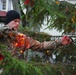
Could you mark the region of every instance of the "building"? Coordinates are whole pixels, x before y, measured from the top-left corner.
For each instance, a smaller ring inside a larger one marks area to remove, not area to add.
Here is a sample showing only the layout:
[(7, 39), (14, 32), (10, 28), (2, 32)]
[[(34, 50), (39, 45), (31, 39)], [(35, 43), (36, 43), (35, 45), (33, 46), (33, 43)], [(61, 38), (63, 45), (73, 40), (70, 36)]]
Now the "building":
[(76, 0), (58, 0), (61, 1), (65, 1), (75, 4), (76, 2)]
[(12, 0), (0, 0), (0, 24), (4, 22), (4, 19), (7, 11), (13, 9)]

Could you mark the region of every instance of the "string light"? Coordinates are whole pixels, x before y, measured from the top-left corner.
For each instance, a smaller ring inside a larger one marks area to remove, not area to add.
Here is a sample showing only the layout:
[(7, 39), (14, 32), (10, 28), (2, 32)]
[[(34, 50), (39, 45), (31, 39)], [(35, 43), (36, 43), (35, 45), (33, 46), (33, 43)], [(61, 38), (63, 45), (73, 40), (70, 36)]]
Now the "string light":
[(23, 50), (21, 50), (20, 53), (23, 53)]
[(54, 3), (59, 4), (60, 4), (60, 1), (57, 1)]
[(48, 53), (49, 53), (49, 50), (45, 51)]
[(18, 45), (17, 41), (15, 44), (16, 48)]
[(15, 41), (15, 47), (19, 47), (24, 46), (25, 40), (25, 36), (22, 34), (18, 34), (16, 38), (17, 41)]

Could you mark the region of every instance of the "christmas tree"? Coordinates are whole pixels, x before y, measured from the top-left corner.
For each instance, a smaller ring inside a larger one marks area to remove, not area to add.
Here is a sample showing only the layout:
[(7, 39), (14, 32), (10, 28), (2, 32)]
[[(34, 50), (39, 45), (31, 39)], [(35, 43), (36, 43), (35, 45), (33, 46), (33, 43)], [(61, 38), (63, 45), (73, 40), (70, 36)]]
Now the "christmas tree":
[[(29, 24), (28, 25), (31, 23), (30, 27), (31, 26), (36, 26), (36, 28), (39, 24), (41, 26), (42, 25), (46, 25), (44, 24), (46, 20), (46, 22), (47, 28), (52, 29), (52, 28), (56, 29), (61, 32), (61, 31), (65, 31), (62, 33), (66, 33), (67, 31), (67, 33), (74, 32), (75, 31), (76, 23), (76, 5), (65, 1), (61, 1), (55, 0), (56, 1), (52, 0), (48, 0), (44, 1), (45, 0), (38, 0), (40, 1), (36, 0), (23, 0), (24, 6), (26, 9), (26, 14), (24, 14), (23, 19), (24, 20), (25, 18), (26, 22), (25, 20), (25, 25)], [(32, 3), (32, 7), (31, 5)]]
[[(58, 75), (56, 74), (61, 75), (76, 75), (76, 63), (75, 65), (76, 61), (76, 37), (75, 40), (70, 45), (62, 47), (59, 47), (52, 52), (49, 51), (51, 50), (47, 50), (39, 53), (36, 55), (30, 57), (30, 61), (29, 62), (27, 57), (28, 55), (28, 51), (25, 51), (26, 54), (25, 59), (22, 55), (22, 59), (17, 59), (13, 57), (11, 53), (7, 51), (7, 46), (6, 46), (2, 44), (0, 44), (0, 75)], [(43, 1), (45, 0), (25, 0), (24, 4), (26, 5), (27, 10), (28, 10), (28, 7), (32, 8), (28, 11), (26, 12), (28, 13), (22, 16), (23, 20), (25, 18), (28, 24), (29, 24), (30, 20), (33, 26), (34, 25), (38, 25), (44, 23), (44, 20), (47, 16), (47, 25), (49, 26), (47, 27), (56, 28), (60, 31), (63, 30), (66, 32), (67, 29), (67, 32), (71, 32), (74, 28), (75, 30), (75, 25), (72, 25), (76, 23), (75, 18), (75, 6), (73, 4), (66, 2), (62, 2), (49, 0)], [(40, 33), (36, 32), (28, 31), (27, 27), (20, 27), (19, 31), (30, 36), (30, 37), (34, 37), (33, 38), (42, 42), (46, 40), (48, 40), (49, 41), (51, 36), (48, 35), (44, 33)], [(38, 56), (41, 53), (44, 55), (42, 57)], [(31, 50), (31, 54), (32, 53), (35, 51)], [(55, 58), (52, 57), (52, 55), (55, 55)], [(19, 54), (24, 55), (22, 52)], [(51, 16), (50, 20), (48, 17)], [(51, 62), (49, 58), (50, 58), (52, 59)], [(26, 21), (25, 24), (26, 26)], [(48, 25), (49, 24), (50, 22), (50, 25)], [(31, 17), (33, 18), (30, 18)], [(53, 60), (53, 63), (52, 61)]]
[[(0, 75), (55, 75), (59, 74), (57, 75), (63, 75), (61, 74), (68, 75), (66, 74), (71, 75), (75, 75), (76, 73), (76, 63), (75, 65), (76, 61), (76, 55), (75, 57), (76, 51), (76, 49), (75, 51), (76, 47), (76, 41), (73, 42), (73, 43), (69, 45), (64, 47), (60, 47), (56, 49), (52, 52), (49, 51), (51, 50), (47, 50), (43, 52), (44, 56), (43, 54), (44, 57), (41, 57), (41, 58), (36, 55), (35, 54), (33, 58), (31, 57), (30, 56), (31, 60), (29, 62), (28, 59), (23, 59), (25, 58), (21, 59), (17, 59), (13, 57), (12, 57), (11, 53), (7, 51), (7, 46), (6, 46), (2, 44), (0, 44), (0, 71), (1, 71)], [(56, 56), (56, 57), (57, 58), (53, 59), (53, 63), (52, 64), (50, 60), (48, 60), (48, 62), (46, 57), (50, 58), (49, 57), (53, 58), (52, 55), (53, 54), (57, 55)], [(42, 34), (39, 34), (33, 32), (29, 32), (32, 33), (35, 35), (37, 34), (38, 35), (42, 35)], [(23, 28), (22, 30), (23, 34), (25, 32), (26, 34), (25, 29), (25, 27), (23, 32)], [(44, 33), (43, 36), (44, 38), (45, 39), (47, 40), (46, 37), (44, 37), (45, 35)], [(41, 41), (42, 37), (41, 37), (40, 36), (39, 38)], [(38, 37), (34, 37), (36, 40)], [(33, 36), (29, 34), (28, 35), (33, 37)], [(29, 33), (28, 31), (26, 32)], [(47, 36), (49, 37), (48, 34)]]

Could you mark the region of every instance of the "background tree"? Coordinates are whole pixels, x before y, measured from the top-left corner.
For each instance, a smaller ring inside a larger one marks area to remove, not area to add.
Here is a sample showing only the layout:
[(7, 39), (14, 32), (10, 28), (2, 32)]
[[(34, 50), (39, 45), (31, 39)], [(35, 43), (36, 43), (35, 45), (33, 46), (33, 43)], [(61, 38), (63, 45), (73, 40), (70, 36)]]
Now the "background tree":
[[(74, 32), (76, 25), (76, 12), (75, 14), (76, 10), (75, 5), (65, 1), (57, 1), (49, 0), (43, 1), (45, 0), (38, 0), (40, 1), (36, 0), (23, 0), (24, 6), (26, 8), (26, 12), (28, 12), (24, 15), (26, 16), (26, 20), (29, 22), (27, 23), (32, 22), (31, 25), (32, 27), (32, 25), (35, 26), (40, 25), (41, 27), (42, 23), (44, 26), (46, 20), (46, 24), (49, 29), (54, 28), (58, 30), (59, 31), (65, 30), (64, 31), (65, 34), (66, 32), (69, 33), (73, 30)], [(29, 12), (28, 10), (29, 7)]]
[[(15, 59), (10, 53), (6, 51), (7, 49), (7, 47), (2, 44), (0, 44), (0, 68), (2, 71), (0, 74), (1, 75), (58, 75), (56, 74), (61, 75), (76, 75), (76, 63), (75, 65), (76, 61), (76, 38), (73, 43), (67, 46), (61, 47), (60, 47), (56, 49), (52, 52), (49, 51), (51, 50), (43, 51), (44, 57), (40, 58), (37, 55), (32, 58), (31, 59), (29, 62), (25, 59)], [(51, 0), (46, 1), (44, 0), (33, 0), (36, 1), (36, 5), (34, 1), (32, 5), (32, 7), (30, 1), (33, 1), (31, 0), (26, 0), (25, 4), (30, 7), (30, 9), (27, 13), (26, 15), (22, 15), (22, 17), (25, 16), (26, 21), (30, 22), (31, 20), (32, 22), (32, 27), (35, 23), (35, 25), (40, 25), (38, 24), (42, 25), (42, 22), (43, 24), (46, 18), (47, 20), (47, 26), (51, 27), (52, 28), (57, 28), (55, 27), (59, 28), (58, 30), (60, 31), (64, 29), (64, 30), (69, 27), (70, 25), (72, 28), (71, 24), (69, 24), (69, 26), (67, 24), (68, 23), (70, 22), (75, 23), (75, 21), (73, 17), (73, 14), (67, 14), (65, 17), (66, 10), (65, 12), (65, 8), (63, 4), (65, 4), (64, 2), (60, 3), (61, 2), (55, 2)], [(24, 33), (25, 34), (30, 36), (42, 42), (42, 41), (49, 40), (50, 40), (50, 39), (49, 35), (38, 33), (30, 31), (29, 32), (26, 26), (26, 28), (21, 27), (19, 30), (19, 31)], [(53, 58), (52, 55), (53, 54), (55, 54), (55, 59), (53, 59), (53, 63), (49, 62), (47, 62), (46, 57), (50, 57)], [(69, 11), (71, 11), (73, 8), (73, 4), (72, 4)], [(65, 26), (63, 23), (65, 22), (66, 23)], [(56, 23), (55, 26), (54, 25), (53, 27), (54, 23)], [(67, 6), (66, 9), (68, 12)], [(39, 60), (44, 59), (41, 61)], [(31, 16), (32, 18), (29, 17)], [(70, 28), (69, 30), (71, 31)], [(63, 11), (64, 9), (64, 13)], [(74, 14), (75, 16), (75, 13)]]
[(17, 13), (18, 11), (20, 15), (21, 14), (20, 9), (20, 0), (12, 0), (13, 5), (13, 9), (17, 11)]

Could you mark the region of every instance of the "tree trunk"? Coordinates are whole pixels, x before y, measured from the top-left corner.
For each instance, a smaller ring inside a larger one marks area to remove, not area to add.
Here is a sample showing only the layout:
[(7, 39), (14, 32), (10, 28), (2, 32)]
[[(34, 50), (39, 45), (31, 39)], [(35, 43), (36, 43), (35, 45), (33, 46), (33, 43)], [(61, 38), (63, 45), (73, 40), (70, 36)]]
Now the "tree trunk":
[[(14, 10), (16, 10), (20, 15), (21, 17), (21, 13), (20, 4), (20, 0), (12, 0)], [(22, 25), (22, 22), (20, 22), (20, 25)]]
[(14, 10), (15, 10), (20, 13), (19, 1), (20, 0), (12, 0)]

